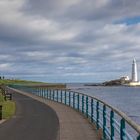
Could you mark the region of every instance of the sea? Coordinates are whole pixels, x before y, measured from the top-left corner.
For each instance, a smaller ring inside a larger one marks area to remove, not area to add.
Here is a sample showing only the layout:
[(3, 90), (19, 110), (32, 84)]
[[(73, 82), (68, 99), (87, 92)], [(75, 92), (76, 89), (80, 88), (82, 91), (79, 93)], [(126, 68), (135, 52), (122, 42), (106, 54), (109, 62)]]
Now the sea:
[(77, 91), (88, 95), (96, 97), (115, 107), (125, 113), (134, 121), (138, 124), (140, 125), (140, 87), (136, 87), (120, 86), (85, 86), (85, 84), (81, 83), (69, 83), (68, 85), (67, 83), (67, 88), (74, 90), (72, 91)]

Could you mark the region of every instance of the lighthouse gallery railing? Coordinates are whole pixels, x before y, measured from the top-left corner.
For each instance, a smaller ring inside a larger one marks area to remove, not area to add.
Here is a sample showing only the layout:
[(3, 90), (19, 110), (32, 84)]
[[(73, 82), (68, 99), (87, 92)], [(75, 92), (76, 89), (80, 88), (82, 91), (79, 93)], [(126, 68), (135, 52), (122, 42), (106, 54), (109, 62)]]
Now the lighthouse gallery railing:
[(96, 127), (97, 131), (102, 131), (102, 138), (105, 140), (105, 139), (114, 140), (140, 140), (140, 126), (138, 125), (133, 121), (125, 114), (117, 109), (109, 105), (103, 101), (95, 97), (90, 96), (77, 92), (69, 90), (63, 89), (54, 89), (43, 87), (35, 87), (16, 85), (10, 85), (10, 87), (18, 89), (41, 97), (67, 105), (79, 111), (80, 112), (89, 119), (91, 123), (93, 123)]

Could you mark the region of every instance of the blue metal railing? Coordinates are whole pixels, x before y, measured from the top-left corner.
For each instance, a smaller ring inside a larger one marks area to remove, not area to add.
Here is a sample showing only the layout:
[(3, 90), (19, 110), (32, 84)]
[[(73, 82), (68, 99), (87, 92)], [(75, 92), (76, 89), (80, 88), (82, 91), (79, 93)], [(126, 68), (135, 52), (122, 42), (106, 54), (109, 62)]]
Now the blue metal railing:
[(87, 117), (90, 121), (91, 123), (95, 124), (97, 131), (101, 128), (102, 132), (102, 139), (105, 140), (107, 139), (112, 140), (140, 140), (140, 126), (138, 125), (128, 117), (122, 112), (115, 108), (109, 105), (103, 101), (95, 97), (93, 97), (77, 92), (69, 90), (63, 89), (52, 89), (43, 87), (43, 88), (15, 85), (10, 86), (10, 87), (34, 94), (41, 97), (51, 100), (67, 105), (77, 110)]

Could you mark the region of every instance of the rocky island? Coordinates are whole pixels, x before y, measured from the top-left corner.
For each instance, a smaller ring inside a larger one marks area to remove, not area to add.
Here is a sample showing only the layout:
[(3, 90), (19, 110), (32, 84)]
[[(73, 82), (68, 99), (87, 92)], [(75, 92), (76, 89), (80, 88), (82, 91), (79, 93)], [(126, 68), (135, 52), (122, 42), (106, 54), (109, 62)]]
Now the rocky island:
[(115, 86), (126, 85), (130, 83), (130, 79), (129, 81), (128, 77), (122, 77), (119, 79), (114, 80), (103, 82), (102, 85), (105, 86)]
[(126, 77), (122, 77), (119, 79), (112, 80), (103, 82), (104, 83), (99, 83), (93, 84), (95, 83), (91, 84), (85, 84), (85, 86), (117, 86), (126, 85), (130, 83), (129, 77), (127, 75)]

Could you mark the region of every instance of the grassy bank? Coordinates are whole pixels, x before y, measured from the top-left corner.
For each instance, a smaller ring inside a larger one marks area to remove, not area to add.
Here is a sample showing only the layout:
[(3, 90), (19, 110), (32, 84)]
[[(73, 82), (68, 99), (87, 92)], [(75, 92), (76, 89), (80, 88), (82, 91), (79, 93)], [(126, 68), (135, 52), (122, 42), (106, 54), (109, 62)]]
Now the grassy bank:
[(65, 84), (55, 83), (50, 83), (38, 82), (34, 81), (22, 80), (11, 80), (3, 79), (5, 80), (1, 79), (0, 81), (0, 85), (8, 85), (12, 84), (23, 85), (31, 86), (35, 87), (33, 86), (37, 87), (41, 87), (54, 88), (66, 88), (66, 85)]
[(6, 84), (4, 85), (13, 84), (42, 84), (43, 82), (30, 81), (24, 80), (11, 80), (5, 79), (1, 79), (0, 82), (0, 84)]
[(7, 100), (6, 102), (4, 99), (4, 98), (0, 92), (0, 105), (2, 105), (2, 118), (4, 119), (8, 119), (12, 117), (15, 113), (15, 107), (16, 109), (15, 105), (15, 102)]

